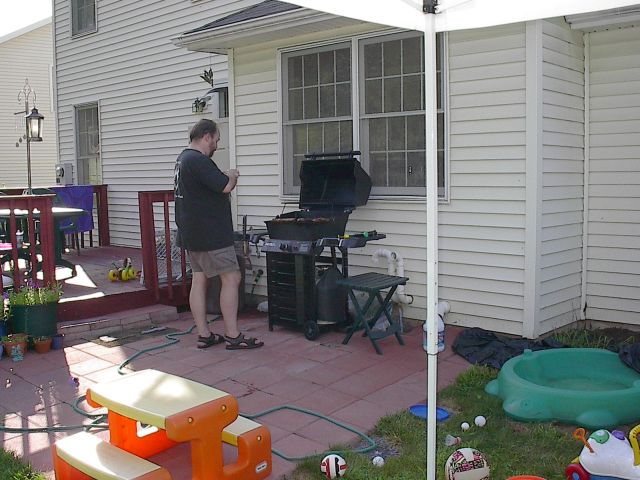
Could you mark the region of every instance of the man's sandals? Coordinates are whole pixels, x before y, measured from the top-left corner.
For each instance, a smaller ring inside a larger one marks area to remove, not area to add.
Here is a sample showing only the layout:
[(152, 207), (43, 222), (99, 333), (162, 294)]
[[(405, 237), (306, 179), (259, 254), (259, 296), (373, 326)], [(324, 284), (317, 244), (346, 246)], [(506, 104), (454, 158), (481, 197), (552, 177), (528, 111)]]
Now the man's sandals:
[(255, 338), (247, 337), (240, 333), (237, 337), (233, 338), (226, 336), (223, 339), (227, 342), (226, 349), (229, 350), (252, 349), (262, 347), (265, 342), (259, 341)]
[(261, 347), (265, 344), (263, 342), (251, 337), (245, 337), (242, 333), (237, 337), (233, 338), (212, 333), (207, 337), (198, 336), (197, 343), (197, 349), (205, 349), (224, 342), (227, 342), (226, 349), (229, 350), (252, 349)]
[(198, 336), (197, 345), (197, 349), (205, 349), (218, 344), (225, 342), (225, 338), (223, 336), (216, 334), (212, 333), (207, 337)]

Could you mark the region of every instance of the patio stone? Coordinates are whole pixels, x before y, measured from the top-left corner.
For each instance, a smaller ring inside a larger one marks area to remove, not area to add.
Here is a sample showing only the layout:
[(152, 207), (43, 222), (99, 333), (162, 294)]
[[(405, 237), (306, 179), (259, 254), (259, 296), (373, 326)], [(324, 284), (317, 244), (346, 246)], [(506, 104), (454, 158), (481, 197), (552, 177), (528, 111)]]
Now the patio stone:
[(322, 453), (327, 449), (323, 442), (321, 443), (308, 439), (296, 434), (291, 434), (278, 441), (273, 444), (274, 449), (289, 457), (299, 457), (312, 455)]

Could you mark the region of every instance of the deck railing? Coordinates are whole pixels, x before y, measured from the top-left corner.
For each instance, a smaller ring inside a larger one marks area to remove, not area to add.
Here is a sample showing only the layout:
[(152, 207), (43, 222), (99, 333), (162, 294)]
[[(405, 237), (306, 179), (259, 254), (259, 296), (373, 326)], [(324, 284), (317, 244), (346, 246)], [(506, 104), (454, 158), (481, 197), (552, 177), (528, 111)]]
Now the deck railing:
[[(175, 244), (175, 239), (170, 224), (170, 210), (174, 200), (174, 193), (170, 190), (164, 191), (144, 191), (138, 193), (143, 262), (143, 275), (145, 287), (153, 292), (157, 302), (173, 305), (184, 305), (188, 303), (188, 296), (190, 285), (190, 279), (187, 275), (185, 250)], [(162, 282), (159, 273), (160, 268), (167, 274), (162, 276)], [(159, 245), (164, 252), (162, 256), (158, 255)], [(156, 217), (159, 221), (160, 228), (156, 228)], [(173, 263), (179, 260), (179, 266)]]
[[(47, 285), (55, 282), (55, 243), (54, 222), (52, 207), (54, 195), (5, 195), (0, 197), (0, 210), (4, 210), (0, 219), (3, 248), (0, 252), (2, 261), (1, 268), (3, 277), (11, 278), (15, 287), (23, 284), (23, 276), (28, 272), (35, 281), (40, 265), (42, 269), (43, 283)], [(20, 259), (30, 267), (26, 273), (20, 267)], [(0, 283), (0, 294), (4, 289), (3, 285), (5, 278)], [(18, 238), (17, 231), (23, 232), (22, 240)], [(9, 265), (9, 271), (5, 270), (5, 265)]]

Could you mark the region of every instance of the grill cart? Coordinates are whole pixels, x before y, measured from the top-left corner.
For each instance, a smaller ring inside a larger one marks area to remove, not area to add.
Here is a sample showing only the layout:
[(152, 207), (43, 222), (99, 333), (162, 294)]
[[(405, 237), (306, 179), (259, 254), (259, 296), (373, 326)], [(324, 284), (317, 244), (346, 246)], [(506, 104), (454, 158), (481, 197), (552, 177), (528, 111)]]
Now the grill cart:
[(348, 249), (363, 246), (369, 241), (384, 238), (382, 234), (369, 232), (345, 238), (345, 229), (349, 215), (356, 207), (367, 204), (371, 188), (371, 180), (356, 158), (359, 152), (343, 152), (338, 153), (309, 154), (302, 162), (300, 173), (301, 187), (299, 202), (300, 210), (280, 215), (266, 222), (269, 238), (264, 241), (262, 251), (266, 253), (269, 314), (269, 330), (276, 324), (303, 328), (305, 337), (310, 340), (317, 339), (321, 326), (347, 323), (347, 291), (335, 282), (348, 276)]

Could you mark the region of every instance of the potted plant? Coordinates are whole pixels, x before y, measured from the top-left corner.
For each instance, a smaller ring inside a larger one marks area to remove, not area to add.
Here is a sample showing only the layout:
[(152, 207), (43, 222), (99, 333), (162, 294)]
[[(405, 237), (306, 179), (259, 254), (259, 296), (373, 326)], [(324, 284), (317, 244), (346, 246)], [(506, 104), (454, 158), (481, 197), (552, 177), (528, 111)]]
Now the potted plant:
[(34, 347), (37, 353), (48, 353), (51, 349), (52, 341), (52, 337), (46, 336), (37, 336), (39, 337), (34, 337), (33, 341), (34, 343)]
[(17, 332), (22, 332), (32, 336), (53, 336), (57, 331), (57, 316), (58, 302), (63, 292), (58, 282), (43, 286), (29, 279), (24, 286), (15, 289), (8, 294), (8, 298), (12, 331)]
[(13, 357), (20, 357), (26, 354), (27, 350), (27, 345), (28, 335), (21, 333), (15, 333), (13, 334), (6, 335), (1, 338), (3, 346), (6, 351), (8, 356)]

